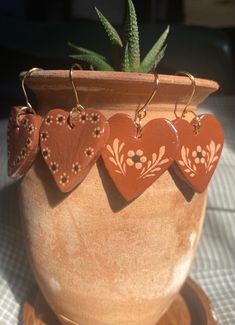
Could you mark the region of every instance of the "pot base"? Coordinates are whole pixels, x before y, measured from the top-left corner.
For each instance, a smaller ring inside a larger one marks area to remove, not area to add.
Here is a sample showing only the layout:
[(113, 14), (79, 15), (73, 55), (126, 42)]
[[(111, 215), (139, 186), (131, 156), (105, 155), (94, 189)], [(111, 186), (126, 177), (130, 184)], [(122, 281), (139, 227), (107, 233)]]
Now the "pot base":
[[(213, 309), (208, 298), (201, 288), (192, 280), (188, 278), (181, 291), (176, 297), (169, 309), (156, 325), (189, 325), (193, 324), (202, 325), (217, 325)], [(24, 303), (23, 312), (23, 325), (59, 325), (59, 321), (53, 313), (40, 292), (37, 287), (34, 291), (28, 301)], [(80, 325), (71, 321), (69, 324), (74, 325)]]

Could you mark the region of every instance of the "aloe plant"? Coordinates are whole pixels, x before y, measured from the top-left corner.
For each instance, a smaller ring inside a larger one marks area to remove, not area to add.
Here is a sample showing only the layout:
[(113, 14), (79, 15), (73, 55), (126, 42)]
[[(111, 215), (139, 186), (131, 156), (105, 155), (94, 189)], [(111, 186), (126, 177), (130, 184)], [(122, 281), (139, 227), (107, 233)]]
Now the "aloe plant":
[(69, 56), (82, 62), (87, 62), (94, 70), (111, 71), (116, 70), (147, 73), (155, 71), (157, 66), (164, 56), (167, 45), (166, 41), (169, 31), (169, 25), (141, 62), (140, 58), (139, 35), (136, 13), (132, 0), (127, 0), (127, 12), (125, 24), (124, 37), (122, 39), (116, 30), (102, 13), (96, 8), (95, 9), (100, 21), (106, 32), (111, 42), (115, 49), (115, 51), (120, 58), (118, 63), (116, 69), (112, 66), (104, 56), (98, 53), (78, 46), (69, 42), (68, 44), (75, 53)]

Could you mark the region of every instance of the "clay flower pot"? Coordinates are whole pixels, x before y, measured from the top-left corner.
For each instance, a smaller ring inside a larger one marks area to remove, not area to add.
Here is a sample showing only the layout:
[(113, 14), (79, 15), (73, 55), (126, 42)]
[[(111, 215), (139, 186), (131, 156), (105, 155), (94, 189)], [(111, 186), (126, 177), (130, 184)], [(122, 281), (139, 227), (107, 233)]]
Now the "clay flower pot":
[[(26, 245), (36, 279), (45, 297), (63, 325), (154, 325), (169, 306), (188, 275), (202, 228), (206, 203), (206, 193), (194, 194), (189, 187), (168, 170), (150, 187), (140, 196), (128, 205), (118, 192), (106, 171), (101, 160), (93, 167), (84, 182), (69, 194), (60, 193), (39, 153), (37, 160), (21, 182), (20, 189), (20, 198)], [(154, 87), (154, 76), (150, 74), (111, 72), (75, 71), (74, 76), (81, 103), (84, 107), (99, 109), (107, 118), (118, 112), (124, 112), (133, 116), (138, 105), (145, 103)], [(49, 109), (56, 108), (70, 109), (76, 104), (69, 78), (69, 71), (40, 71), (32, 74), (26, 82), (36, 95), (38, 102), (36, 109), (38, 113), (44, 116)], [(160, 83), (156, 96), (148, 107), (146, 121), (160, 116), (173, 120), (175, 103), (178, 102), (178, 111), (182, 110), (192, 91), (190, 80), (186, 77), (160, 75)], [(196, 79), (197, 88), (191, 108), (193, 109), (211, 93), (218, 89), (218, 84), (212, 81)]]

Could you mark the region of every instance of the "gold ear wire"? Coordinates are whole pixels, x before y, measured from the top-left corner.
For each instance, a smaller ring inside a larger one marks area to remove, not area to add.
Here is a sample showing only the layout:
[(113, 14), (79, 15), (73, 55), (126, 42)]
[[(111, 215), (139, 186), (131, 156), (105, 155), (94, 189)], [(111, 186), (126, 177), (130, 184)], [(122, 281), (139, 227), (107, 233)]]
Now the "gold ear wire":
[(192, 101), (193, 98), (195, 94), (196, 88), (196, 82), (194, 76), (187, 72), (183, 71), (179, 71), (174, 74), (176, 75), (186, 76), (191, 80), (191, 84), (193, 87), (192, 92), (184, 108), (180, 117), (177, 114), (177, 105), (176, 103), (174, 113), (176, 117), (177, 118), (184, 118), (188, 111), (188, 107)]
[(78, 96), (78, 92), (77, 92), (75, 84), (74, 85), (73, 74), (74, 68), (78, 68), (79, 70), (83, 70), (83, 68), (77, 63), (76, 63), (72, 65), (70, 69), (69, 76), (73, 89), (76, 101), (76, 107), (77, 111), (85, 110), (84, 109), (84, 108), (80, 103)]
[(27, 78), (28, 77), (34, 72), (36, 71), (43, 70), (43, 69), (35, 67), (31, 69), (25, 73), (22, 79), (22, 80), (21, 84), (25, 99), (26, 103), (26, 107), (24, 107), (25, 111), (28, 111), (30, 113), (36, 114), (35, 110), (32, 107), (32, 106), (29, 101), (27, 93), (25, 87), (25, 82)]
[(76, 102), (76, 106), (72, 108), (72, 109), (69, 114), (69, 120), (68, 120), (71, 127), (74, 127), (73, 121), (72, 121), (74, 113), (78, 113), (84, 110), (84, 108), (80, 103), (77, 90), (73, 79), (73, 72), (75, 68), (79, 68), (77, 69), (82, 70), (84, 69), (77, 63), (76, 63), (72, 65), (69, 72), (69, 78), (71, 82), (75, 97)]
[(141, 135), (142, 128), (141, 123), (142, 119), (143, 119), (146, 117), (147, 113), (145, 107), (151, 102), (155, 95), (156, 94), (159, 83), (159, 78), (158, 74), (155, 74), (155, 78), (154, 81), (155, 87), (153, 91), (144, 105), (137, 109), (135, 113), (135, 117), (134, 121), (136, 125), (137, 129), (137, 137), (140, 137)]

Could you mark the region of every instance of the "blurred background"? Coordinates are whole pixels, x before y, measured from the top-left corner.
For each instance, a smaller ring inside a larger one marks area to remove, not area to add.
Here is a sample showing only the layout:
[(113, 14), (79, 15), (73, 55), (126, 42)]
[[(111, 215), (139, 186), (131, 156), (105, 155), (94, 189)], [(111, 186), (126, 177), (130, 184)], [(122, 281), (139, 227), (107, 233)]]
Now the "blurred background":
[[(67, 56), (72, 53), (67, 44), (70, 41), (82, 47), (97, 51), (111, 58), (112, 54), (112, 49), (108, 39), (97, 17), (94, 9), (94, 5), (112, 22), (121, 34), (126, 8), (126, 0), (105, 0), (43, 0), (39, 1), (19, 0), (0, 0), (0, 60), (1, 64), (0, 85), (0, 117), (8, 117), (10, 106), (18, 104), (24, 104), (20, 83), (18, 79), (18, 73), (36, 66), (46, 69), (68, 69), (74, 61)], [(143, 57), (169, 23), (171, 27), (166, 54), (158, 68), (159, 73), (173, 74), (178, 70), (186, 70), (198, 77), (217, 80), (221, 86), (219, 94), (228, 95), (234, 95), (235, 89), (235, 0), (133, 0), (137, 13), (140, 29), (140, 37), (141, 53)]]

